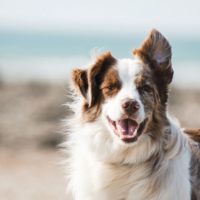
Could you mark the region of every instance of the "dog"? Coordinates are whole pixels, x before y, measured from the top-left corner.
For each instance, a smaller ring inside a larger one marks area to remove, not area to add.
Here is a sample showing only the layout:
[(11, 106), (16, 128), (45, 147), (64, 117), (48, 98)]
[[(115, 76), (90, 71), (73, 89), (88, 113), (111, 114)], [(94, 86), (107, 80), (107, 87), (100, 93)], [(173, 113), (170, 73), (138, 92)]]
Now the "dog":
[(200, 141), (200, 130), (186, 130), (181, 128), (176, 120), (170, 117), (167, 111), (168, 92), (168, 88), (173, 78), (173, 72), (171, 60), (172, 54), (170, 45), (166, 38), (158, 31), (153, 29), (149, 34), (140, 47), (133, 52), (135, 59), (116, 59), (110, 52), (106, 52), (98, 56), (94, 62), (86, 68), (72, 70), (72, 94), (73, 102), (69, 105), (73, 113), (71, 117), (67, 120), (68, 132), (68, 137), (65, 147), (68, 149), (69, 155), (66, 165), (69, 182), (68, 185), (69, 190), (75, 200), (171, 200), (191, 200), (200, 199), (200, 182), (198, 178), (200, 172), (199, 168), (200, 158), (198, 141)]

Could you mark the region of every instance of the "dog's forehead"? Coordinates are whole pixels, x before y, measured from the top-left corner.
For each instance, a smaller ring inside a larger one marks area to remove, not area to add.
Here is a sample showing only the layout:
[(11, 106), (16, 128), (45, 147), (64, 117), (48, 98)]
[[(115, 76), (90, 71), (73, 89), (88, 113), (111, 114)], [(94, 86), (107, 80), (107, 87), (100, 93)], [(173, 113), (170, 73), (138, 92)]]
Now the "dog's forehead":
[(136, 59), (130, 59), (126, 58), (128, 59), (118, 59), (117, 64), (117, 68), (119, 75), (120, 79), (124, 82), (127, 82), (129, 80), (133, 80), (135, 76), (136, 77), (143, 69), (143, 65), (144, 65), (140, 60)]

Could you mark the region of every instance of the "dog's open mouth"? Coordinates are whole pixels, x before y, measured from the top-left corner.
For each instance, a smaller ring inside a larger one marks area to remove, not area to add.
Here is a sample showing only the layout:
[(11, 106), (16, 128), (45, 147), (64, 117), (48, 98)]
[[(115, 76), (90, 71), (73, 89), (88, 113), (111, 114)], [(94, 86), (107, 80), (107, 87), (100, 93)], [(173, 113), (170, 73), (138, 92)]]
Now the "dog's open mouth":
[(128, 143), (136, 141), (138, 136), (138, 132), (139, 124), (134, 120), (129, 118), (123, 119), (116, 121), (111, 120), (108, 116), (107, 118), (108, 120), (110, 125), (112, 128), (115, 134), (120, 137), (121, 140)]

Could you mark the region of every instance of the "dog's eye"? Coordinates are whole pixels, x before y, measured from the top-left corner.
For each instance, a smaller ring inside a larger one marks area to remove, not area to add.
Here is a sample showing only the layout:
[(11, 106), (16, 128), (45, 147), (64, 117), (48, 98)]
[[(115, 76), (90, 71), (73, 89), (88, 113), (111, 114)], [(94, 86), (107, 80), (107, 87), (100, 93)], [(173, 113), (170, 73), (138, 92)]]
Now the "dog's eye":
[(110, 85), (106, 87), (108, 88), (107, 89), (109, 90), (113, 90), (117, 87), (114, 85)]
[(152, 91), (152, 89), (150, 85), (144, 84), (146, 85), (141, 86), (140, 89), (141, 91), (150, 92)]
[(120, 83), (111, 83), (103, 85), (102, 84), (101, 90), (102, 90), (104, 94), (109, 95), (111, 95), (117, 92), (121, 87)]
[(117, 85), (116, 84), (112, 84), (107, 86), (106, 86), (102, 88), (103, 90), (112, 91), (116, 89), (117, 87)]

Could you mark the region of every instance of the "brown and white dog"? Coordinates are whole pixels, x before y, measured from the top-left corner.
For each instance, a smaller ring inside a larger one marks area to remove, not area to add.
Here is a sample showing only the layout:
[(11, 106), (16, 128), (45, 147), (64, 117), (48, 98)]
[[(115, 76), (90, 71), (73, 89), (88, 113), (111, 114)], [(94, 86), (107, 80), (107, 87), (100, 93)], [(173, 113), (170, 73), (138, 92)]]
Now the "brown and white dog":
[[(181, 200), (200, 199), (199, 184), (196, 174), (200, 173), (199, 166), (199, 159), (198, 146), (195, 147), (196, 142), (191, 140), (179, 126), (175, 120), (170, 118), (167, 112), (168, 86), (172, 82), (173, 72), (171, 61), (171, 49), (170, 45), (164, 36), (156, 30), (152, 30), (140, 48), (134, 51), (134, 59), (115, 59), (109, 51), (99, 56), (94, 63), (86, 69), (77, 69), (73, 71), (73, 94), (74, 102), (69, 105), (74, 113), (68, 121), (69, 131), (70, 133), (66, 145), (70, 152), (67, 166), (69, 178), (69, 188), (75, 200)], [(198, 135), (200, 131), (186, 130), (188, 134), (192, 135), (193, 139), (198, 141), (200, 137)]]

